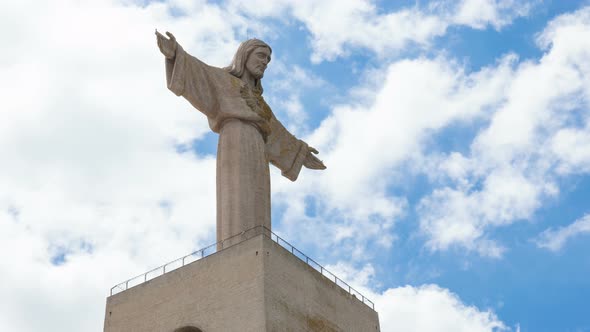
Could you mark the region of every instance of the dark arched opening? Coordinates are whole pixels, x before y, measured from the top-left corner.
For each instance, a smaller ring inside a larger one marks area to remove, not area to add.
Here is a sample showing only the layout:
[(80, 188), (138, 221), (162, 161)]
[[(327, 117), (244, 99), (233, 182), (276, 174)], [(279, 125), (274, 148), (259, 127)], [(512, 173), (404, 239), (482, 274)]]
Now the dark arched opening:
[(193, 326), (183, 326), (185, 327), (181, 327), (174, 330), (174, 332), (203, 332), (202, 330)]

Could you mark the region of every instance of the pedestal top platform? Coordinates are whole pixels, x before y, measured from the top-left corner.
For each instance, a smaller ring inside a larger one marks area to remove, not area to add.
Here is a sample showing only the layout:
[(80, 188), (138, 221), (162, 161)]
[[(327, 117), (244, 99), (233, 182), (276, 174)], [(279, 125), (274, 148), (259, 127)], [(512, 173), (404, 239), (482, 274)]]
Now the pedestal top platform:
[(216, 251), (217, 244), (181, 258), (113, 287), (111, 296), (107, 298), (104, 332), (175, 332), (182, 328), (192, 327), (194, 331), (360, 331), (379, 331), (378, 315), (370, 301), (351, 287), (272, 232), (263, 227), (259, 226), (232, 237), (231, 246)]

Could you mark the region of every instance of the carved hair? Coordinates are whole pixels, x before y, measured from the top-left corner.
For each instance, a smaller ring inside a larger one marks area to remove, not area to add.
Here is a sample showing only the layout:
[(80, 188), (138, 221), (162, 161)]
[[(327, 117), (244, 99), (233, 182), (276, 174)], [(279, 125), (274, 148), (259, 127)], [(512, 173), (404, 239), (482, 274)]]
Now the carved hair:
[[(265, 47), (269, 49), (272, 54), (272, 50), (269, 45), (262, 41), (254, 38), (255, 39), (250, 39), (241, 43), (233, 58), (232, 62), (230, 66), (223, 68), (226, 70), (232, 75), (241, 78), (244, 72), (247, 60), (249, 56), (256, 48), (261, 47)], [(260, 80), (256, 80), (256, 87), (262, 91), (262, 88)]]

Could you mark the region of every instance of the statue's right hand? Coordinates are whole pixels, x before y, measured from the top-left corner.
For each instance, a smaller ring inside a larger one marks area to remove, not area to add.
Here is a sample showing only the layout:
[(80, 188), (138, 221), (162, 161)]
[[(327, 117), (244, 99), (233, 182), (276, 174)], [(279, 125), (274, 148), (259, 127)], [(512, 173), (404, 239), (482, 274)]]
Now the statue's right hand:
[(160, 50), (165, 57), (169, 59), (173, 59), (176, 55), (177, 43), (176, 39), (170, 32), (166, 32), (166, 35), (170, 38), (166, 38), (166, 37), (156, 30), (155, 32), (157, 39), (157, 43)]

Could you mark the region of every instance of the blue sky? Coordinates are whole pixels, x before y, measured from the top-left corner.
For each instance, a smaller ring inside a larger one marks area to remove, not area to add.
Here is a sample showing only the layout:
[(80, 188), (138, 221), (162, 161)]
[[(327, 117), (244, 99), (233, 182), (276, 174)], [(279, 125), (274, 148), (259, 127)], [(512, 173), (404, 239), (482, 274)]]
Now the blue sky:
[(266, 100), (287, 129), (318, 149), (328, 169), (320, 173), (304, 169), (297, 182), (291, 183), (272, 168), (272, 230), (375, 301), (383, 331), (590, 331), (590, 259), (590, 5), (588, 1), (531, 0), (391, 1), (347, 0), (164, 1), (102, 0), (85, 3), (65, 0), (49, 5), (26, 1), (0, 4), (0, 19), (6, 28), (5, 43), (11, 50), (0, 54), (0, 86), (3, 93), (0, 128), (0, 239), (5, 249), (0, 260), (0, 331), (101, 331), (105, 298), (112, 285), (215, 241), (215, 160), (217, 135), (210, 132), (205, 117), (166, 89), (163, 60), (155, 45), (154, 29), (173, 32), (186, 51), (212, 65), (227, 66), (240, 41), (253, 36), (264, 40), (273, 47), (273, 58), (263, 80)]

